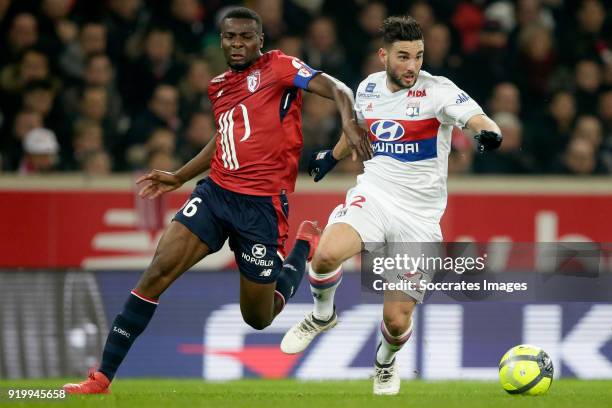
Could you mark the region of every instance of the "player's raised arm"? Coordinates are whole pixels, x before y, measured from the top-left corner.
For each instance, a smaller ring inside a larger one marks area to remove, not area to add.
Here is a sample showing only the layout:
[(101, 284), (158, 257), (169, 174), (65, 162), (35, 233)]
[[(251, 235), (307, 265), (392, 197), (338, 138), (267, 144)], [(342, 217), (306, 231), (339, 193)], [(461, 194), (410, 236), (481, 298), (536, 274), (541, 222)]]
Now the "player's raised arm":
[(154, 199), (164, 193), (178, 189), (186, 182), (208, 170), (216, 148), (216, 134), (199, 153), (187, 163), (175, 172), (162, 171), (155, 169), (137, 180), (137, 185), (149, 180), (149, 183), (140, 190), (139, 195), (144, 198)]
[(371, 145), (364, 130), (358, 125), (354, 109), (354, 98), (351, 89), (339, 80), (324, 73), (320, 73), (308, 82), (308, 90), (320, 96), (334, 100), (342, 118), (342, 127), (348, 147), (352, 151), (354, 161), (358, 156), (366, 160), (372, 158), (372, 150)]
[(478, 147), (480, 152), (494, 150), (500, 146), (503, 138), (501, 134), (501, 130), (495, 122), (487, 116), (483, 114), (479, 114), (472, 117), (467, 121), (466, 126), (468, 128), (476, 133), (474, 137), (478, 142)]

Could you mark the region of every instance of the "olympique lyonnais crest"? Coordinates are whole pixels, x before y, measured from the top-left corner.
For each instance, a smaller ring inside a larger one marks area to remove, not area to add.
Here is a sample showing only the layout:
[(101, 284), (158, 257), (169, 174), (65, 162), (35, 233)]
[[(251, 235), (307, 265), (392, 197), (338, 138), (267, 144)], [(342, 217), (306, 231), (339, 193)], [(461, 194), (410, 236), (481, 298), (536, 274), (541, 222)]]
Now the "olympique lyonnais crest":
[(260, 72), (261, 71), (257, 70), (250, 73), (247, 77), (247, 86), (249, 91), (253, 93), (257, 90), (260, 84)]
[(419, 116), (420, 112), (420, 104), (418, 103), (408, 103), (406, 109), (406, 115), (410, 117), (415, 117)]

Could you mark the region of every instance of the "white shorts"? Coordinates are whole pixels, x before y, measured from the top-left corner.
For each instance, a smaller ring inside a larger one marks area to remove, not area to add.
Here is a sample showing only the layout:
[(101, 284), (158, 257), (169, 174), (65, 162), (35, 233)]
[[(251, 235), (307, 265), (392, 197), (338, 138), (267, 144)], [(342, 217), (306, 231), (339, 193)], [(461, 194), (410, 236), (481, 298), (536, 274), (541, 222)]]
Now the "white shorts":
[(359, 234), (366, 247), (370, 243), (401, 242), (442, 242), (442, 235), (439, 222), (426, 222), (414, 216), (416, 209), (407, 210), (396, 207), (393, 200), (387, 200), (375, 191), (360, 184), (348, 191), (346, 196), (345, 203), (341, 204), (334, 209), (329, 217), (328, 224), (345, 223), (351, 225)]
[[(367, 252), (378, 251), (385, 247), (385, 251), (393, 251), (397, 246), (389, 246), (388, 243), (437, 243), (442, 242), (442, 233), (438, 222), (427, 222), (420, 218), (414, 216), (414, 210), (410, 211), (398, 208), (391, 199), (385, 200), (388, 195), (384, 195), (370, 188), (366, 188), (362, 185), (358, 185), (347, 192), (345, 203), (341, 204), (334, 209), (329, 217), (328, 224), (346, 223), (355, 229), (360, 236)], [(429, 245), (403, 245), (402, 247), (417, 256), (436, 249)], [(418, 274), (407, 279), (414, 282), (422, 280), (430, 282), (435, 271), (420, 270)], [(418, 290), (405, 290), (404, 292), (419, 303), (423, 302), (424, 291)], [(388, 271), (383, 274), (387, 282), (397, 282), (401, 279), (406, 279), (394, 271)]]

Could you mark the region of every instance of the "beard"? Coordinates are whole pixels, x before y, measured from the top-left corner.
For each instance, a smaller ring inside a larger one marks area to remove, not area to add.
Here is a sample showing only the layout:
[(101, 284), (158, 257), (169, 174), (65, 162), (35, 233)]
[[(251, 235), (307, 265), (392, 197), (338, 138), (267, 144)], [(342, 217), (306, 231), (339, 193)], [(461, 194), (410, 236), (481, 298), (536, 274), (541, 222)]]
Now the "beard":
[(415, 85), (416, 81), (418, 78), (418, 71), (414, 76), (414, 81), (413, 83), (409, 85), (405, 85), (402, 81), (401, 76), (395, 75), (388, 67), (386, 70), (387, 76), (392, 83), (402, 89), (406, 89), (410, 88)]

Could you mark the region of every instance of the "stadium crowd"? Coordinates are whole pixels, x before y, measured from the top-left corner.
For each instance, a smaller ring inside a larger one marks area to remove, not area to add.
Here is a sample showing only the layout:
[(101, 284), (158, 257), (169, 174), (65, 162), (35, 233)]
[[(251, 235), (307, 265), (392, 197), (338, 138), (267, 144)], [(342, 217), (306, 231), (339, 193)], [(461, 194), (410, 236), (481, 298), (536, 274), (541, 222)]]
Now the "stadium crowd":
[[(426, 48), (423, 69), (433, 74), (447, 76), (478, 101), (503, 130), (504, 143), (498, 151), (482, 155), (476, 153), (471, 138), (456, 128), (453, 137), (449, 173), (528, 174), (612, 174), (612, 3), (604, 0), (415, 0), (411, 1), (321, 0), (253, 0), (249, 1), (191, 0), (0, 0), (0, 169), (25, 174), (55, 171), (82, 171), (90, 175), (155, 168), (172, 171), (195, 155), (213, 137), (215, 125), (207, 95), (208, 80), (227, 69), (219, 45), (218, 22), (226, 9), (239, 4), (255, 9), (263, 18), (266, 50), (277, 48), (345, 81), (354, 90), (366, 75), (384, 69), (376, 56), (380, 43), (379, 27), (387, 15), (409, 13), (424, 26)], [(340, 126), (333, 102), (305, 94), (303, 112), (304, 149), (302, 170), (311, 152), (333, 145), (339, 134)], [(358, 172), (362, 164), (348, 161), (339, 164), (341, 171)]]

